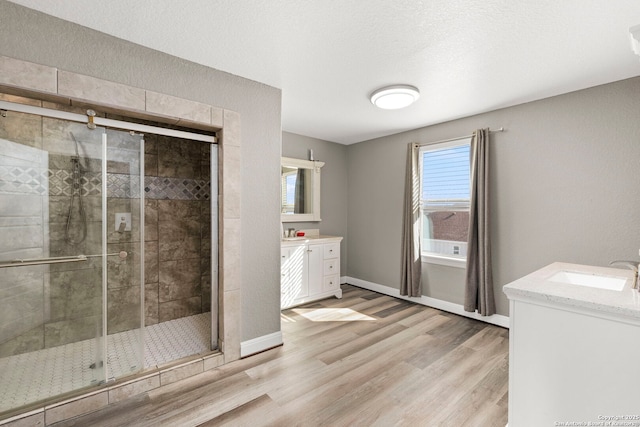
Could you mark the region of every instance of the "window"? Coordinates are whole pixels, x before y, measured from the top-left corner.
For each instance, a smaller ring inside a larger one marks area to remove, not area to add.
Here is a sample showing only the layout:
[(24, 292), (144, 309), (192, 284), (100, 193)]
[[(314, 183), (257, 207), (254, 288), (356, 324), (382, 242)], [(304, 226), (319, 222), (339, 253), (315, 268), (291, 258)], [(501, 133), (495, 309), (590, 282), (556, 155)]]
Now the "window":
[(469, 217), (470, 193), (470, 138), (458, 140), (421, 147), (419, 152), (421, 184), (420, 193), (422, 223), (422, 250), (424, 255), (452, 258), (466, 260)]
[(295, 201), (295, 193), (297, 174), (297, 168), (284, 168), (283, 166), (281, 177), (281, 198), (282, 196), (281, 205), (282, 209), (281, 213), (294, 213)]

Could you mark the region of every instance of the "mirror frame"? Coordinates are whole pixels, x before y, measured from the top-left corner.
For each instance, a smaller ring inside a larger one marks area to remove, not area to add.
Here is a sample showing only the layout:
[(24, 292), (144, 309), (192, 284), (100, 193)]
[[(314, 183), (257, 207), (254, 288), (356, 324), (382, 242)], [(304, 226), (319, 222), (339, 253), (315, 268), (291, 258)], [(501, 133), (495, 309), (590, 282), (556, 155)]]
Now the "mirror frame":
[[(321, 169), (325, 163), (318, 161), (312, 161), (285, 157), (281, 157), (281, 175), (283, 166), (300, 168), (312, 170), (311, 179), (312, 195), (312, 212), (303, 214), (281, 214), (281, 222), (317, 222), (321, 221), (320, 212)], [(282, 193), (280, 197), (281, 209), (282, 211)]]

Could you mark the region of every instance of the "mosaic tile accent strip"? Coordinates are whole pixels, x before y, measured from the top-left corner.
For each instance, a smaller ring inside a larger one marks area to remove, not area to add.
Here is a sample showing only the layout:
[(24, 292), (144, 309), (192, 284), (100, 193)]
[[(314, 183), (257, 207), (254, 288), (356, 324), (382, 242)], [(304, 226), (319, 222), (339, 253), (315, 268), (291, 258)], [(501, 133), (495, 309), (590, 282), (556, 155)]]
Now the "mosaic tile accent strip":
[[(49, 170), (49, 191), (51, 195), (58, 196), (71, 196), (73, 193), (73, 180), (72, 173), (67, 170)], [(102, 181), (101, 173), (85, 171), (82, 174), (80, 178), (80, 195), (83, 196), (101, 195)]]
[(151, 199), (191, 200), (210, 200), (210, 182), (205, 180), (188, 179), (180, 178), (156, 177), (145, 177), (145, 197)]
[(114, 198), (140, 198), (140, 177), (135, 175), (117, 174), (107, 174), (107, 197)]
[[(205, 180), (186, 179), (182, 178), (154, 177), (147, 176), (145, 179), (145, 198), (152, 199), (193, 200), (209, 200), (210, 196), (210, 182)], [(108, 174), (107, 196), (115, 198), (140, 198), (140, 193), (139, 176), (120, 174)]]
[(0, 194), (26, 194), (47, 195), (48, 189), (47, 183), (50, 171), (33, 168), (27, 168), (11, 166), (0, 166)]
[[(41, 171), (35, 168), (0, 166), (0, 194), (29, 194), (61, 196), (71, 196), (73, 192), (73, 176), (71, 171), (56, 169)], [(194, 200), (210, 200), (210, 182), (206, 180), (160, 177), (153, 177), (147, 176), (145, 180), (145, 197), (151, 199)], [(140, 198), (140, 178), (135, 175), (108, 173), (107, 178), (107, 197), (118, 198)], [(102, 186), (102, 174), (98, 172), (83, 171), (80, 180), (80, 196), (87, 196), (100, 195)]]
[[(100, 380), (101, 370), (89, 368), (96, 358), (96, 341), (92, 339), (0, 359), (0, 412), (5, 411), (93, 384), (97, 384)], [(210, 350), (211, 313), (209, 312), (148, 326), (145, 329), (145, 368), (153, 368), (190, 355), (206, 353)], [(108, 344), (107, 358), (111, 376), (119, 377), (131, 372), (132, 368), (138, 364), (137, 345), (139, 330), (131, 330), (107, 336)]]

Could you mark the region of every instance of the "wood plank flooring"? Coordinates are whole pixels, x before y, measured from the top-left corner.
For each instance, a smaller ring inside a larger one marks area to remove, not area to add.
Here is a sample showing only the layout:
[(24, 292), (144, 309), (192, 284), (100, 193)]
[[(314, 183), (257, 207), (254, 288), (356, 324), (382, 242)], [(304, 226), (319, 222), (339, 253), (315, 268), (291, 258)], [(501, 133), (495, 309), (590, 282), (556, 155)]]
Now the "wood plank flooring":
[(504, 427), (507, 423), (508, 331), (502, 328), (343, 284), (343, 299), (334, 298), (282, 311), (283, 346), (252, 356), (113, 405), (91, 414), (61, 423), (56, 426), (389, 426), (461, 426)]

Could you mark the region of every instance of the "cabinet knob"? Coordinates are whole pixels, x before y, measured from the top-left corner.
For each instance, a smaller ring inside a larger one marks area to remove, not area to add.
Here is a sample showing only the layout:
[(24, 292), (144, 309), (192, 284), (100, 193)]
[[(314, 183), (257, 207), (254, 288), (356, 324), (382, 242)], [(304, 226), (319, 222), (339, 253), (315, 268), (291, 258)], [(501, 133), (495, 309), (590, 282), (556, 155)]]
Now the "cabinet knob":
[(332, 265), (328, 268), (333, 269), (333, 266)]
[(313, 250), (309, 250), (311, 249), (307, 250), (307, 252), (313, 252)]
[(330, 248), (329, 252), (333, 252), (332, 248), (331, 250)]

